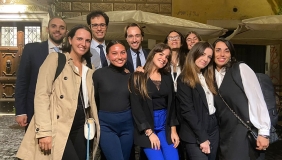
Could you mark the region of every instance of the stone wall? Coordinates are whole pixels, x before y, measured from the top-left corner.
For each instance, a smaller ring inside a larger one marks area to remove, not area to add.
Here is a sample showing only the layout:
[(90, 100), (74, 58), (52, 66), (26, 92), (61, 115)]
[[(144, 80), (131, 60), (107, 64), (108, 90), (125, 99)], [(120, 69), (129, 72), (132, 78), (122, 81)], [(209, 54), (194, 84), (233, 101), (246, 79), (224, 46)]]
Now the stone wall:
[(65, 18), (69, 18), (88, 14), (90, 12), (93, 10), (111, 11), (132, 10), (141, 10), (143, 11), (156, 13), (166, 15), (172, 15), (172, 0), (57, 0), (59, 1), (52, 3), (55, 7), (55, 12), (56, 16), (61, 16)]

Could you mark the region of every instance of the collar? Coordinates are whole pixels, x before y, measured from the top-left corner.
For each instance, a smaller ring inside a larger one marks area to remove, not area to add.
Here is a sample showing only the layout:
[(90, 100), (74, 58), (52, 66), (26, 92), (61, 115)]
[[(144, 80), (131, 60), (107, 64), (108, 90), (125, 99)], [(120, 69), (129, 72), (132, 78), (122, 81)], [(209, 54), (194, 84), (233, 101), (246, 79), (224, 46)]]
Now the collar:
[[(100, 45), (100, 43), (99, 43), (94, 39), (92, 39), (91, 44), (91, 48), (97, 48), (99, 44)], [(102, 44), (104, 48), (106, 48), (105, 41), (101, 44), (101, 46)]]
[[(137, 55), (137, 53), (136, 52), (131, 49), (133, 48), (130, 48), (130, 51), (132, 55)], [(139, 51), (139, 54), (143, 54), (142, 46), (141, 45), (138, 51)]]
[(62, 44), (61, 44), (57, 46), (49, 39), (48, 40), (48, 46), (51, 50), (52, 49), (55, 47), (62, 48)]

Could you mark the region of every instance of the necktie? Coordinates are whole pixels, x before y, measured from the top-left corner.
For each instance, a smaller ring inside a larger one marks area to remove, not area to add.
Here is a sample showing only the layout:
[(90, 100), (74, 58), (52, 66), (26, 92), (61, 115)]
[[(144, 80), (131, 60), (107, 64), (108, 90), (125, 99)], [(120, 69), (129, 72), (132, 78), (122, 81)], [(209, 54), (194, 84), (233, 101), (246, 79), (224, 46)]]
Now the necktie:
[(140, 54), (139, 56), (140, 52), (138, 51), (135, 53), (137, 54), (136, 61), (136, 68), (139, 66), (143, 66), (141, 65)]
[(100, 45), (97, 46), (100, 48), (100, 58), (102, 66), (103, 67), (109, 66), (108, 65), (104, 52), (103, 47), (104, 46), (100, 44)]
[(53, 48), (56, 52), (60, 52), (59, 48), (57, 47), (53, 47)]

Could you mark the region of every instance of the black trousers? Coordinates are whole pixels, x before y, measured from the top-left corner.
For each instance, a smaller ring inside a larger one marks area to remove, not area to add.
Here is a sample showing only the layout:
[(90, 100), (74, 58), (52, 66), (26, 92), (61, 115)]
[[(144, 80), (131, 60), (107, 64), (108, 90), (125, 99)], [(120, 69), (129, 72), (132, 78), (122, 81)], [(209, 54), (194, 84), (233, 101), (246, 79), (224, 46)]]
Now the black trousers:
[(218, 123), (215, 114), (211, 115), (210, 115), (209, 119), (208, 130), (207, 131), (209, 135), (210, 147), (210, 154), (205, 154), (202, 152), (198, 143), (185, 143), (186, 151), (187, 155), (189, 160), (214, 160), (216, 159), (217, 151), (219, 143), (219, 132)]
[(63, 155), (62, 160), (85, 160), (86, 158), (86, 140), (84, 136), (84, 130), (85, 116), (84, 109), (82, 105), (78, 105), (77, 108), (72, 126), (66, 145)]

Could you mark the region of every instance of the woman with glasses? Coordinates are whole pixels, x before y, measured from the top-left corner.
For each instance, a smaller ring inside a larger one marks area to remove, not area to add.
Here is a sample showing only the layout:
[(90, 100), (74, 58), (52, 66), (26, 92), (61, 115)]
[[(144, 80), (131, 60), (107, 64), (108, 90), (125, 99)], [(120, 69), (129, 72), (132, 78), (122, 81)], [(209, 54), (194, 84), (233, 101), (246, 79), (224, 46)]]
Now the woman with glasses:
[[(179, 32), (175, 30), (171, 30), (164, 41), (171, 49), (172, 51), (172, 57), (170, 62), (171, 74), (173, 80), (174, 88), (174, 92), (178, 91), (177, 90), (177, 79), (180, 74), (184, 64), (187, 51), (183, 50), (185, 49), (184, 43), (185, 45), (185, 40), (182, 34)], [(181, 120), (181, 116), (180, 112), (179, 103), (178, 99), (175, 99), (175, 104), (177, 117), (179, 121)], [(178, 148), (179, 154), (181, 159), (182, 159), (186, 156), (184, 155), (185, 153), (181, 143)]]
[(169, 46), (160, 42), (153, 48), (149, 54), (144, 68), (144, 72), (134, 72), (129, 81), (131, 106), (135, 124), (134, 139), (135, 144), (143, 148), (149, 160), (177, 160), (179, 159), (176, 147), (179, 145), (179, 138), (176, 131), (176, 126), (178, 123), (175, 112), (174, 101), (173, 85), (171, 77), (169, 73), (170, 68), (169, 64), (171, 56), (171, 50)]

